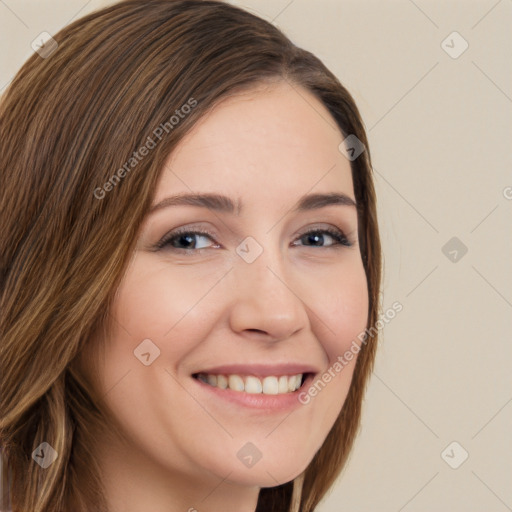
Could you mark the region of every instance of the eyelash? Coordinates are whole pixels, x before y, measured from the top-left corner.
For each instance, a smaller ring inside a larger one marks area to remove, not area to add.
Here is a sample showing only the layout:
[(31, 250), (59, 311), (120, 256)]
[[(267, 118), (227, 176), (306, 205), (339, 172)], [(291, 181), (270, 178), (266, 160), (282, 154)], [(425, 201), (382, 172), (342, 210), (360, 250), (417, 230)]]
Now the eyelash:
[[(172, 250), (186, 253), (188, 254), (196, 253), (209, 248), (192, 249), (171, 247), (171, 242), (180, 237), (186, 235), (199, 235), (207, 237), (214, 241), (214, 235), (206, 230), (195, 230), (188, 228), (178, 228), (178, 229), (164, 236), (154, 247), (155, 250), (161, 250), (167, 247)], [(341, 230), (333, 228), (316, 228), (302, 233), (297, 240), (299, 240), (307, 236), (327, 233), (336, 242), (329, 246), (308, 246), (311, 247), (316, 247), (326, 249), (334, 249), (344, 247), (352, 247), (353, 243), (345, 235)]]

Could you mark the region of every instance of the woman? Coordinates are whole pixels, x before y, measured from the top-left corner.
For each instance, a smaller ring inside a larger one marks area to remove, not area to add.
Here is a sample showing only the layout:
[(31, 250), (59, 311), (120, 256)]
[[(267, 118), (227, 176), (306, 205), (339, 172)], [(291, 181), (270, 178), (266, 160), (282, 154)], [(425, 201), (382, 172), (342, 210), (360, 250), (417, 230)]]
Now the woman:
[(4, 463), (4, 508), (9, 500), (14, 511), (264, 511), (313, 511), (342, 469), (356, 436), (365, 384), (371, 371), (377, 338), (365, 335), (378, 318), (381, 259), (370, 158), (363, 124), (351, 95), (315, 56), (295, 46), (273, 25), (227, 3), (205, 0), (129, 0), (98, 11), (63, 29), (22, 67), (0, 104), (1, 184), (0, 342), (2, 362), (0, 439)]

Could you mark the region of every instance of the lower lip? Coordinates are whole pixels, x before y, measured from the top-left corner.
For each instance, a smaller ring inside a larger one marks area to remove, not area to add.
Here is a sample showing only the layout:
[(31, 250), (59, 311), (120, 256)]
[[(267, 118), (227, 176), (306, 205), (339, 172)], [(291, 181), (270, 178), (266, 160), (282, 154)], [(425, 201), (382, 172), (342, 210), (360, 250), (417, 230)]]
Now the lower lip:
[(299, 400), (299, 395), (303, 390), (308, 388), (314, 377), (314, 374), (309, 374), (300, 388), (296, 391), (282, 394), (273, 395), (269, 395), (261, 393), (255, 394), (227, 389), (223, 389), (212, 386), (192, 376), (192, 380), (202, 389), (210, 395), (242, 407), (253, 409), (264, 410), (271, 412), (289, 410), (297, 407), (303, 404)]

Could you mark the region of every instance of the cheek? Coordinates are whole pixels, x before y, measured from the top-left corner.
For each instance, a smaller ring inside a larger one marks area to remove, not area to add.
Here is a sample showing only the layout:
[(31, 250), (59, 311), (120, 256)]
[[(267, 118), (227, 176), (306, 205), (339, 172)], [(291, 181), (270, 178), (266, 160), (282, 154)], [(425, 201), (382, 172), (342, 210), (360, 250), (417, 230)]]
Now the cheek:
[[(201, 315), (203, 298), (214, 286), (218, 278), (217, 273), (207, 272), (205, 267), (192, 270), (189, 266), (174, 265), (170, 271), (171, 264), (163, 262), (158, 264), (140, 257), (135, 265), (130, 268), (118, 290), (113, 311), (116, 322), (131, 336), (133, 341), (149, 338), (157, 340), (164, 340), (178, 332), (186, 325), (188, 330), (199, 332), (203, 326), (207, 329), (205, 317)], [(186, 348), (188, 341), (196, 337), (192, 331), (191, 335), (180, 341), (179, 346)]]
[(327, 356), (328, 361), (322, 371), (301, 395), (299, 399), (304, 406), (310, 409), (315, 420), (309, 427), (312, 439), (318, 440), (317, 450), (341, 411), (350, 387), (355, 366), (359, 352), (360, 341), (358, 337), (367, 328), (369, 301), (366, 276), (362, 262), (354, 261), (350, 266), (346, 265), (338, 271), (319, 276), (316, 280), (318, 286), (308, 296), (313, 314), (309, 314), (313, 330)]
[(353, 265), (340, 268), (340, 272), (332, 272), (317, 281), (320, 286), (316, 287), (315, 292), (309, 294), (311, 303), (315, 314), (310, 316), (312, 322), (317, 323), (314, 329), (331, 364), (341, 355), (351, 347), (354, 340), (359, 343), (358, 337), (367, 327), (369, 301), (366, 276), (362, 262), (355, 261)]

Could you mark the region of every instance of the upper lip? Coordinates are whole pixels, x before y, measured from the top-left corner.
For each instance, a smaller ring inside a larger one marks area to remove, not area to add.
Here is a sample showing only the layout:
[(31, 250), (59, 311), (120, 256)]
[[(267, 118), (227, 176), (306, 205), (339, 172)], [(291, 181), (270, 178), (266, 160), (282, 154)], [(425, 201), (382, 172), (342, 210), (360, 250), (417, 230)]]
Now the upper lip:
[(211, 367), (194, 373), (194, 375), (199, 373), (208, 374), (219, 374), (228, 375), (232, 374), (243, 375), (252, 375), (257, 377), (294, 375), (301, 374), (312, 373), (316, 374), (319, 371), (314, 367), (310, 365), (298, 363), (286, 363), (282, 364), (275, 364), (271, 365), (267, 364), (234, 364)]

